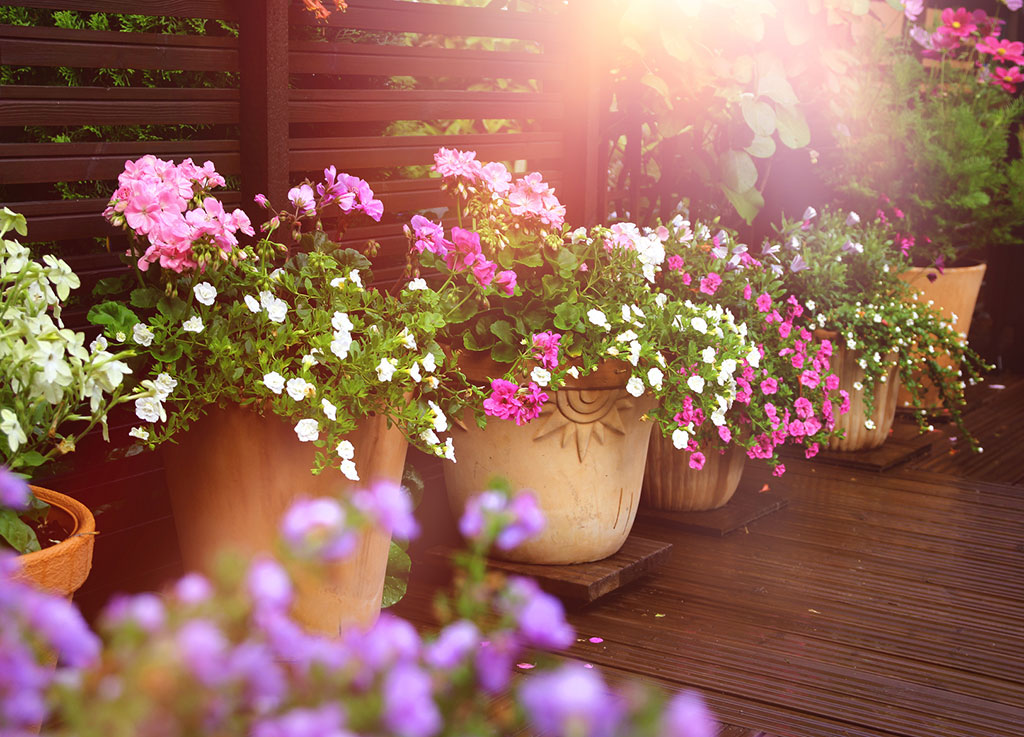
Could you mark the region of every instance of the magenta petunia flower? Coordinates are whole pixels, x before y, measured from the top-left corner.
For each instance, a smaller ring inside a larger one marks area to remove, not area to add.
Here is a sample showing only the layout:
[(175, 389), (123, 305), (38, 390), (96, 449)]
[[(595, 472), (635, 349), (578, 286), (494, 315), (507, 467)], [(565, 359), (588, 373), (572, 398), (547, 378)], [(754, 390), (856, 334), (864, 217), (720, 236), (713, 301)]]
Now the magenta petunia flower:
[(706, 277), (701, 278), (699, 291), (710, 296), (713, 296), (721, 285), (722, 281), (721, 277), (715, 272), (710, 272)]

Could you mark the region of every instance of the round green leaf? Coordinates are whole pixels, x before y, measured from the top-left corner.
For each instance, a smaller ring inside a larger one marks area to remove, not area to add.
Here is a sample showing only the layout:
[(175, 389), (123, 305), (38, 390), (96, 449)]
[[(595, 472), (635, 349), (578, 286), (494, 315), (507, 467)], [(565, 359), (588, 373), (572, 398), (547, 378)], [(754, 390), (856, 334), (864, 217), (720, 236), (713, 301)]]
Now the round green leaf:
[(735, 192), (744, 192), (754, 186), (758, 176), (756, 167), (749, 154), (743, 151), (730, 150), (721, 158), (723, 179), (723, 186)]
[(740, 104), (741, 111), (744, 119), (756, 136), (761, 137), (771, 136), (776, 127), (776, 115), (772, 106), (765, 102), (748, 99), (743, 99)]
[(751, 143), (744, 150), (752, 156), (759, 158), (769, 158), (774, 155), (776, 149), (776, 145), (773, 138), (765, 136), (756, 136)]
[(802, 111), (795, 107), (781, 104), (776, 108), (777, 126), (779, 137), (783, 144), (793, 149), (803, 148), (810, 143), (810, 130)]

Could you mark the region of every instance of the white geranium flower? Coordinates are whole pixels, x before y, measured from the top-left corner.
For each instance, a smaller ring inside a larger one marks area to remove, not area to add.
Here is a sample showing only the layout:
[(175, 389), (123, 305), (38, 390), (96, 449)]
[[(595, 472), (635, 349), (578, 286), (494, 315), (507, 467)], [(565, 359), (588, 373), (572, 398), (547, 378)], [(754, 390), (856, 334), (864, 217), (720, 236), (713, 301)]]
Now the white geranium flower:
[(391, 381), (397, 366), (397, 361), (394, 359), (390, 359), (382, 358), (376, 369), (379, 381), (384, 382)]
[(342, 332), (349, 333), (355, 328), (347, 313), (336, 311), (333, 314), (331, 322), (333, 330), (337, 332)]
[(705, 386), (705, 381), (700, 375), (692, 375), (687, 380), (688, 387), (695, 393), (702, 393)]
[(531, 379), (537, 384), (542, 387), (547, 387), (551, 379), (551, 374), (548, 370), (538, 366), (533, 369), (531, 373)]
[(199, 316), (194, 316), (186, 320), (182, 325), (182, 329), (187, 332), (191, 332), (197, 334), (202, 332), (204, 328), (202, 320)]
[(712, 346), (708, 346), (701, 352), (702, 361), (709, 364), (714, 362), (716, 351)]
[(260, 304), (252, 295), (245, 295), (244, 302), (248, 309), (253, 313), (258, 313), (262, 310)]
[(285, 387), (286, 383), (284, 377), (276, 371), (264, 375), (263, 382), (267, 388), (276, 394), (281, 394)]
[(27, 442), (27, 437), (19, 422), (15, 413), (11, 409), (3, 408), (0, 412), (0, 430), (6, 438), (11, 452), (16, 452), (20, 445)]
[(108, 340), (101, 334), (92, 341), (89, 346), (90, 352), (95, 353), (102, 351), (106, 351), (108, 347)]
[(340, 471), (349, 479), (353, 481), (359, 481), (360, 479), (354, 461), (347, 459), (340, 464)]
[(128, 433), (130, 437), (139, 439), (143, 441), (148, 441), (150, 437), (150, 433), (146, 428), (140, 427), (132, 427)]
[(678, 427), (672, 434), (672, 438), (673, 446), (677, 449), (683, 449), (689, 444), (689, 434), (684, 430)]
[(267, 307), (268, 318), (273, 322), (282, 324), (285, 319), (288, 309), (288, 305), (284, 300), (275, 298), (273, 302)]
[(322, 398), (322, 408), (325, 416), (332, 421), (337, 421), (337, 407), (326, 398)]
[[(603, 327), (607, 330), (610, 330), (610, 325), (604, 312), (597, 309), (589, 309), (587, 315), (589, 321), (596, 326)], [(629, 310), (625, 306), (624, 309)]]
[(133, 328), (133, 340), (138, 344), (147, 347), (152, 344), (154, 337), (153, 331), (146, 325), (140, 322), (135, 324)]
[(301, 442), (312, 442), (318, 440), (319, 436), (319, 425), (317, 420), (313, 419), (303, 419), (298, 422), (294, 428), (296, 435)]
[(414, 291), (427, 290), (428, 288), (427, 284), (425, 280), (426, 279), (418, 278), (410, 281), (406, 288), (410, 291)]
[(698, 316), (691, 319), (691, 325), (693, 329), (702, 334), (707, 334), (708, 326), (706, 320)]
[(288, 380), (286, 384), (286, 391), (291, 398), (296, 401), (301, 401), (315, 392), (315, 386), (300, 377), (296, 377)]
[(633, 375), (628, 381), (625, 388), (628, 393), (635, 397), (639, 397), (644, 394), (645, 388), (642, 379)]
[(194, 285), (193, 290), (195, 297), (201, 304), (209, 306), (214, 303), (218, 293), (215, 287), (206, 281)]
[(664, 373), (657, 367), (653, 367), (648, 372), (647, 376), (649, 385), (654, 389), (659, 390), (662, 388), (663, 384)]
[(337, 455), (344, 460), (349, 460), (353, 459), (355, 453), (353, 444), (347, 440), (341, 440), (336, 448)]
[(170, 376), (167, 372), (159, 374), (154, 382), (157, 397), (162, 401), (167, 399), (176, 387), (178, 385), (178, 381)]
[(137, 417), (145, 422), (154, 423), (158, 421), (166, 421), (166, 412), (159, 398), (154, 396), (137, 398), (135, 402), (135, 412)]

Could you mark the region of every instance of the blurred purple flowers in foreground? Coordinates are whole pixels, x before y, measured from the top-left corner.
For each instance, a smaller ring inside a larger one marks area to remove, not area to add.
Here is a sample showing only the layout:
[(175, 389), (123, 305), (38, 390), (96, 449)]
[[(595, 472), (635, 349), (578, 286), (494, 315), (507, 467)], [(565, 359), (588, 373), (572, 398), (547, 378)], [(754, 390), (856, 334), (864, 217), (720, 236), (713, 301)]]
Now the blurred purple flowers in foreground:
[[(492, 542), (505, 549), (517, 546), (542, 529), (544, 522), (532, 494), (508, 495), (491, 490), (470, 501), (459, 526), (475, 547), (460, 563), (459, 590), (438, 608), (445, 625), (436, 636), (423, 638), (410, 623), (386, 612), (368, 629), (350, 628), (333, 638), (304, 631), (290, 616), (293, 587), (290, 566), (310, 575), (311, 563), (333, 561), (353, 552), (362, 525), (380, 525), (405, 538), (417, 533), (408, 497), (397, 487), (379, 484), (346, 500), (301, 500), (283, 518), (282, 537), (289, 554), (283, 563), (267, 556), (226, 566), (215, 581), (191, 572), (163, 596), (144, 594), (114, 599), (102, 617), (102, 641), (89, 629), (73, 604), (13, 580), (15, 559), (0, 559), (0, 735), (23, 735), (44, 721), (46, 734), (71, 736), (210, 734), (252, 737), (347, 737), (360, 734), (433, 737), (443, 732), (470, 735), (506, 734), (523, 729), (525, 720), (552, 737), (636, 735), (655, 737), (711, 737), (716, 727), (696, 694), (682, 694), (666, 705), (661, 695), (631, 686), (622, 693), (613, 692), (596, 671), (575, 663), (553, 669), (536, 650), (564, 649), (576, 640), (559, 601), (525, 578), (503, 580), (487, 572), (482, 557)], [(526, 656), (540, 664), (515, 692), (522, 709), (494, 712), (483, 693), (496, 694), (508, 688), (515, 663)]]

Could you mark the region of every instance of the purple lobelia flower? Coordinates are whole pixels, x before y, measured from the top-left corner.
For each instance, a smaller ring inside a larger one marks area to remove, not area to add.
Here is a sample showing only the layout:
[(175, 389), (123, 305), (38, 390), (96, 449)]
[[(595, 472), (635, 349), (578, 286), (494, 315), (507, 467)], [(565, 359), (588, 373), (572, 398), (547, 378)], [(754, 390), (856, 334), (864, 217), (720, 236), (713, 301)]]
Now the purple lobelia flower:
[(18, 510), (27, 509), (31, 496), (29, 487), (26, 481), (13, 473), (4, 466), (0, 466), (0, 506)]
[(230, 676), (227, 666), (227, 659), (229, 644), (226, 637), (213, 622), (205, 619), (193, 619), (184, 624), (175, 636), (175, 644), (181, 661), (198, 681), (207, 688), (223, 684)]
[(442, 630), (436, 640), (425, 648), (424, 655), (425, 662), (433, 668), (446, 670), (451, 669), (461, 664), (471, 652), (479, 646), (480, 640), (480, 632), (474, 624), (466, 620), (459, 620), (449, 625)]
[(467, 539), (486, 542), (490, 535), (496, 535), (495, 544), (503, 550), (509, 550), (521, 544), (541, 531), (545, 524), (545, 520), (534, 495), (529, 491), (521, 492), (510, 500), (505, 494), (499, 491), (489, 490), (470, 498), (467, 502), (460, 523), (460, 531)]
[(565, 619), (563, 607), (558, 599), (542, 591), (532, 579), (517, 577), (511, 577), (500, 604), (503, 610), (516, 619), (519, 633), (525, 644), (534, 647), (556, 649), (563, 649), (571, 645), (575, 638), (575, 632)]
[(184, 605), (196, 605), (209, 600), (213, 593), (212, 587), (207, 579), (199, 573), (192, 572), (185, 575), (174, 584), (173, 592), (176, 599)]
[(339, 501), (326, 497), (321, 498), (301, 500), (293, 504), (287, 512), (281, 526), (283, 539), (292, 551), (301, 557), (332, 561), (340, 560), (352, 553), (357, 543), (358, 535), (346, 523), (346, 513)]
[(256, 607), (283, 610), (290, 605), (293, 595), (292, 583), (284, 569), (276, 562), (269, 558), (263, 557), (257, 559), (250, 568), (247, 577), (247, 590)]
[(491, 634), (491, 639), (482, 643), (477, 652), (475, 663), (478, 679), (484, 690), (492, 694), (502, 691), (507, 685), (510, 679), (513, 665), (521, 650), (521, 646), (514, 633), (506, 631)]
[(401, 663), (390, 670), (384, 682), (383, 691), (383, 721), (390, 730), (401, 737), (431, 737), (439, 732), (442, 726), (442, 718), (433, 697), (431, 680), (428, 674), (417, 666), (410, 663)]
[(370, 673), (378, 673), (398, 663), (411, 662), (419, 656), (422, 644), (420, 637), (413, 626), (405, 620), (384, 612), (370, 628), (364, 631), (353, 627), (345, 632), (345, 643), (351, 650), (353, 656), (367, 668)]
[(249, 707), (258, 713), (264, 713), (277, 707), (287, 694), (288, 686), (284, 672), (270, 648), (264, 643), (246, 641), (230, 652), (227, 661), (227, 671), (231, 679), (242, 684), (245, 701)]
[(106, 627), (118, 627), (130, 624), (150, 634), (154, 634), (163, 628), (166, 622), (166, 611), (162, 600), (157, 595), (149, 593), (117, 596), (108, 604), (103, 613), (103, 622)]
[(558, 669), (529, 678), (519, 691), (520, 700), (529, 718), (539, 732), (556, 737), (572, 737), (576, 735), (587, 735), (591, 737), (609, 737), (614, 734), (623, 712), (623, 705), (620, 699), (608, 689), (600, 675), (594, 670), (585, 668), (578, 664), (569, 664)]
[(383, 481), (375, 483), (369, 490), (361, 490), (352, 495), (352, 502), (354, 506), (368, 516), (377, 524), (399, 539), (410, 540), (418, 534), (418, 525), (413, 515), (412, 500), (409, 494), (398, 484)]
[(713, 737), (717, 732), (717, 726), (711, 714), (698, 694), (691, 691), (687, 691), (680, 694), (671, 701), (663, 715), (662, 729), (661, 733), (662, 737)]
[(335, 703), (328, 703), (318, 708), (297, 708), (283, 714), (257, 722), (252, 731), (252, 737), (350, 737), (351, 733), (345, 731), (345, 715), (342, 707)]

